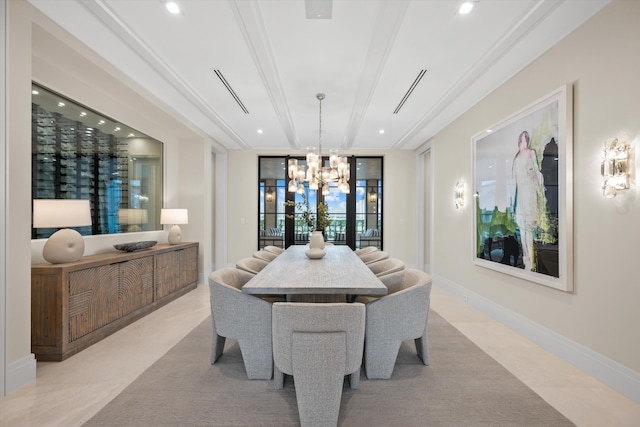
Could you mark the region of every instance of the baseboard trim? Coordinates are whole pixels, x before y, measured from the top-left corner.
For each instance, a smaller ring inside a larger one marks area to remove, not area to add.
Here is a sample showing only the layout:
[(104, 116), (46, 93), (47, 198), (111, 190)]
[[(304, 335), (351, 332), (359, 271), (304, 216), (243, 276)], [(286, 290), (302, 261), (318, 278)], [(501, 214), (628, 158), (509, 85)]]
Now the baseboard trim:
[(634, 371), (615, 361), (563, 336), (491, 301), (444, 277), (434, 274), (433, 283), (462, 301), (474, 307), (528, 339), (554, 354), (593, 377), (640, 404), (640, 373)]
[(34, 355), (32, 353), (18, 360), (8, 364), (6, 383), (6, 393), (8, 394), (29, 383), (36, 380), (36, 360)]

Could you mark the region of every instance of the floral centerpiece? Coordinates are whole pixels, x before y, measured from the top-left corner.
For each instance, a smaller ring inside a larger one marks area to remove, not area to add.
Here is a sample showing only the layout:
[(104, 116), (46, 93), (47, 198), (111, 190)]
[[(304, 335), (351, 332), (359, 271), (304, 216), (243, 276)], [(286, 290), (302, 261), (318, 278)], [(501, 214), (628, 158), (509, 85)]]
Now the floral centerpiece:
[[(305, 193), (303, 196), (304, 200), (302, 202), (286, 201), (284, 206), (295, 207), (296, 212), (302, 214), (298, 218), (304, 222), (310, 231), (323, 231), (331, 225), (332, 221), (329, 217), (328, 209), (328, 205), (323, 202), (318, 204), (316, 213), (313, 213), (310, 208), (309, 202)], [(292, 214), (290, 215), (286, 215), (287, 218), (296, 219), (296, 215)]]

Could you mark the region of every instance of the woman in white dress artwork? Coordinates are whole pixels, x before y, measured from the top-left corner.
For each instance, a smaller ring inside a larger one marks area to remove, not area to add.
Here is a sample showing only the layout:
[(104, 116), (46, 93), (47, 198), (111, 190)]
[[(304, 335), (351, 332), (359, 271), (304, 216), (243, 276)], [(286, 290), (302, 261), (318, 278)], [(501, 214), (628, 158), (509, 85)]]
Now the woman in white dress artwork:
[(528, 131), (523, 131), (518, 138), (518, 151), (513, 159), (512, 172), (516, 185), (516, 192), (514, 203), (515, 220), (520, 230), (520, 237), (522, 248), (522, 261), (524, 265), (524, 269), (530, 271), (532, 268), (533, 240), (533, 232), (539, 221), (540, 207), (545, 207), (544, 180), (535, 151), (529, 147), (530, 137)]

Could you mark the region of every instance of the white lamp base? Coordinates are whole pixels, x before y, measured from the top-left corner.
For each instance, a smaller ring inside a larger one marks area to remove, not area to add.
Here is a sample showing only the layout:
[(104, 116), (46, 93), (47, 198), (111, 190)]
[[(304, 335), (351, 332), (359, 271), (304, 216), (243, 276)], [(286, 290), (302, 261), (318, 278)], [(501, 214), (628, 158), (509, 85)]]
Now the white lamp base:
[(61, 229), (50, 236), (46, 242), (43, 249), (43, 258), (48, 262), (53, 264), (73, 262), (79, 260), (83, 255), (85, 246), (83, 238), (76, 230), (70, 229)]
[(182, 233), (180, 227), (177, 225), (173, 225), (169, 232), (168, 237), (168, 243), (171, 245), (180, 244), (182, 241)]

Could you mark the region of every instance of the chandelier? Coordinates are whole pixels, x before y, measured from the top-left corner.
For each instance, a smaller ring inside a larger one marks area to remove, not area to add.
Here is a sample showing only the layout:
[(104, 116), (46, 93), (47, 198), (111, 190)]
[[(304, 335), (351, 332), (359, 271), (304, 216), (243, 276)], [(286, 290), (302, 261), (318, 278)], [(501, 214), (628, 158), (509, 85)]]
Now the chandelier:
[(322, 166), (322, 102), (326, 95), (322, 93), (317, 93), (316, 97), (319, 101), (319, 140), (317, 148), (312, 146), (307, 147), (306, 162), (306, 172), (304, 165), (298, 165), (298, 159), (288, 159), (288, 174), (290, 179), (288, 189), (289, 192), (296, 192), (300, 194), (304, 194), (304, 181), (307, 181), (310, 190), (317, 190), (322, 189), (322, 195), (328, 195), (330, 191), (329, 183), (337, 183), (338, 190), (347, 195), (350, 191), (349, 183), (350, 175), (350, 166), (347, 157), (340, 157), (336, 148), (329, 151), (329, 166)]

